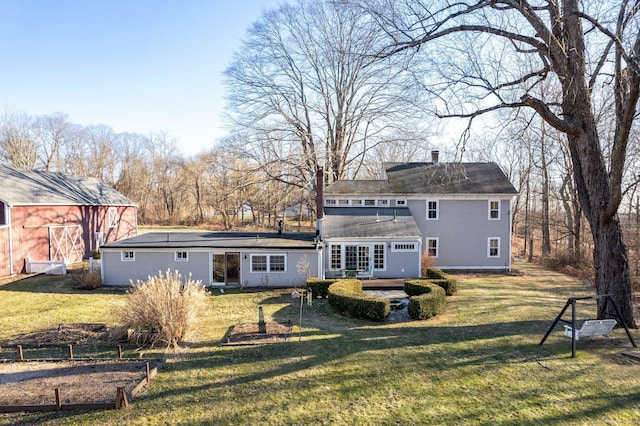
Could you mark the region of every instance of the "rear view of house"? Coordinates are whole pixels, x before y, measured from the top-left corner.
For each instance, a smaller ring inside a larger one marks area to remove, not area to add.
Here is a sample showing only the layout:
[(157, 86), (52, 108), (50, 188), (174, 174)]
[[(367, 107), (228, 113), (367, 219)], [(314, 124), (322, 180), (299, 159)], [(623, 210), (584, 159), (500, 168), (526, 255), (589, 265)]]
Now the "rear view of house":
[(0, 165), (0, 255), (0, 277), (28, 272), (29, 261), (46, 261), (70, 264), (88, 257), (102, 244), (137, 235), (136, 205), (121, 194), (98, 179), (38, 171), (17, 169)]

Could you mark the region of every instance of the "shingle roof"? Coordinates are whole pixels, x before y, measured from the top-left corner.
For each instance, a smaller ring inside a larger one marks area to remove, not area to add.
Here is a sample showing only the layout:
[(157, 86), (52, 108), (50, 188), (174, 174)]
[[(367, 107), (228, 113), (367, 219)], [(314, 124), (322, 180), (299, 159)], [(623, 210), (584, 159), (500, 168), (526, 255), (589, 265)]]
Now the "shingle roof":
[(387, 177), (392, 191), (397, 194), (518, 194), (516, 190), (496, 163), (386, 163), (385, 168)]
[(324, 195), (355, 194), (361, 195), (374, 194), (391, 194), (391, 188), (387, 180), (339, 180), (327, 186), (324, 191)]
[(133, 202), (105, 183), (95, 178), (83, 177), (40, 171), (16, 169), (11, 167), (0, 165), (0, 199), (12, 206), (17, 205), (82, 205), (97, 206), (101, 205), (114, 206), (136, 206)]
[(164, 248), (175, 249), (221, 248), (228, 249), (285, 249), (289, 250), (306, 249), (315, 249), (314, 233), (284, 232), (280, 235), (275, 232), (153, 232), (103, 245), (101, 248), (126, 250), (143, 249), (160, 249)]
[(322, 238), (395, 238), (420, 237), (420, 232), (408, 208), (377, 208), (358, 207), (354, 208), (325, 208), (325, 215), (322, 221)]

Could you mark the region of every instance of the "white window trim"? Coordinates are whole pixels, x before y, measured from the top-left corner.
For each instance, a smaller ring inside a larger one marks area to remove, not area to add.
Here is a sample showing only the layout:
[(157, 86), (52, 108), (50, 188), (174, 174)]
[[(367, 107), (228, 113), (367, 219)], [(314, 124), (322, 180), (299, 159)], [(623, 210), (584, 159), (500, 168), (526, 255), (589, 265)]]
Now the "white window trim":
[(383, 206), (388, 207), (390, 204), (388, 199), (377, 199), (376, 201), (376, 205), (381, 206)]
[[(339, 271), (346, 268), (346, 246), (354, 246), (358, 247), (365, 246), (369, 247), (369, 261), (373, 271), (387, 271), (388, 253), (389, 250), (386, 242), (380, 241), (379, 242), (365, 243), (343, 243), (333, 243), (328, 245), (328, 262), (327, 271)], [(383, 250), (383, 268), (375, 268), (375, 246), (377, 245), (382, 246)], [(332, 246), (340, 247), (340, 266), (334, 269), (331, 257), (332, 253)]]
[[(250, 255), (250, 273), (287, 273), (287, 253), (255, 253)], [(274, 271), (271, 270), (271, 256), (280, 256), (284, 257), (284, 270), (280, 270)], [(256, 256), (262, 256), (266, 257), (266, 270), (255, 271), (253, 267), (253, 258)]]
[[(426, 202), (426, 220), (437, 220), (439, 219), (439, 215), (440, 201), (436, 199), (427, 199)], [(436, 217), (434, 218), (430, 218), (429, 215), (429, 204), (430, 202), (434, 202), (436, 203), (436, 207), (435, 211), (436, 213)]]
[[(500, 220), (501, 212), (501, 200), (497, 199), (489, 199), (488, 202), (488, 220)], [(492, 210), (491, 207), (492, 202), (496, 202), (498, 203), (497, 214), (498, 212), (497, 218), (492, 218), (491, 215)]]
[[(126, 251), (122, 251), (121, 254), (121, 261), (126, 262), (131, 262), (135, 261), (135, 251), (128, 250)], [(126, 257), (125, 253), (131, 253), (131, 257)]]
[(435, 237), (436, 238), (426, 238), (425, 241), (425, 252), (428, 256), (430, 248), (429, 243), (431, 241), (435, 241), (436, 243), (436, 255), (434, 256), (430, 256), (430, 257), (435, 259), (439, 258), (440, 247), (439, 244), (439, 238)]
[(352, 199), (351, 201), (351, 205), (354, 206), (362, 206), (364, 204), (363, 200), (359, 199)]
[(402, 199), (400, 200), (396, 200), (395, 203), (396, 206), (405, 206), (407, 205), (407, 201), (406, 199)]
[[(501, 245), (500, 237), (489, 237), (487, 241), (487, 257), (490, 258), (498, 258), (500, 257), (500, 253)], [(497, 242), (497, 255), (493, 256), (491, 254), (491, 242), (494, 240), (498, 241)]]
[[(177, 262), (188, 262), (189, 260), (189, 255), (188, 251), (182, 250), (178, 251), (175, 251), (174, 254), (174, 260)], [(179, 257), (179, 253), (183, 253), (186, 255), (183, 258)]]
[[(364, 199), (363, 204), (363, 206), (368, 207), (372, 207), (377, 205), (375, 199)], [(371, 202), (371, 204), (366, 203), (368, 202)]]
[(108, 210), (108, 222), (109, 228), (115, 228), (118, 224), (118, 219), (117, 208), (115, 207), (109, 207)]
[(336, 206), (338, 203), (336, 199), (325, 199), (325, 206)]
[[(393, 244), (392, 242), (392, 247), (391, 251), (394, 252), (417, 252), (419, 244), (416, 242), (394, 242)], [(413, 248), (399, 248), (399, 246), (413, 245)]]

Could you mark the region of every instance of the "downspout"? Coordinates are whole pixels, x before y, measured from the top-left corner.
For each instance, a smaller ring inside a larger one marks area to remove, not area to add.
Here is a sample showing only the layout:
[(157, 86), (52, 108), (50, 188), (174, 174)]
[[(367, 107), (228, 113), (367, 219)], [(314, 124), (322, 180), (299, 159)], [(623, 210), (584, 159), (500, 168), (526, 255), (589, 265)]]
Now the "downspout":
[(509, 246), (508, 244), (509, 249), (508, 254), (507, 271), (511, 273), (512, 265), (512, 260), (511, 251), (512, 245), (513, 229), (512, 214), (513, 202), (515, 197), (511, 197), (510, 199), (508, 217), (509, 215)]

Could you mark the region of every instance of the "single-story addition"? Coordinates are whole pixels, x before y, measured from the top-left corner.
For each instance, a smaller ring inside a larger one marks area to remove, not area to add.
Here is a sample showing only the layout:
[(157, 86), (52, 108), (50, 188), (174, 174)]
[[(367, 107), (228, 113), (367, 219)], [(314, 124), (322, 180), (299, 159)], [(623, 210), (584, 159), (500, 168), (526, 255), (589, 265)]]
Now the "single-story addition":
[(143, 281), (149, 277), (168, 270), (177, 271), (185, 278), (191, 275), (192, 280), (198, 280), (207, 286), (278, 287), (303, 285), (307, 277), (320, 276), (322, 247), (314, 233), (264, 232), (153, 232), (101, 246), (102, 264), (102, 281), (103, 285), (126, 286), (138, 280)]
[(58, 269), (67, 264), (78, 262), (89, 257), (101, 244), (137, 235), (137, 207), (133, 202), (99, 179), (32, 170), (24, 170), (0, 165), (0, 252), (0, 277), (29, 272), (49, 272), (52, 268)]

